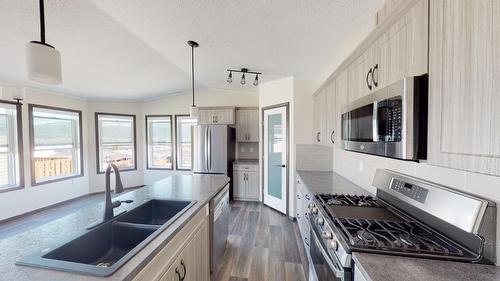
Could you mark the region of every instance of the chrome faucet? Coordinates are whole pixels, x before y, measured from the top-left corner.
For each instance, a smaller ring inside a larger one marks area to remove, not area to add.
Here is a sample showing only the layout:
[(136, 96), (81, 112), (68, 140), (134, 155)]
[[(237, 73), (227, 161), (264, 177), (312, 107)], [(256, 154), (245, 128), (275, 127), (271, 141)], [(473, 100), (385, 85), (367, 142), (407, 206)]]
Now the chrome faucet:
[(122, 193), (124, 190), (119, 171), (118, 167), (114, 164), (109, 164), (105, 172), (106, 181), (105, 194), (105, 208), (104, 212), (103, 221), (106, 221), (114, 217), (113, 209), (119, 207), (123, 203), (132, 203), (134, 200), (112, 201), (111, 196), (110, 177), (111, 169), (113, 169), (115, 174), (115, 193)]

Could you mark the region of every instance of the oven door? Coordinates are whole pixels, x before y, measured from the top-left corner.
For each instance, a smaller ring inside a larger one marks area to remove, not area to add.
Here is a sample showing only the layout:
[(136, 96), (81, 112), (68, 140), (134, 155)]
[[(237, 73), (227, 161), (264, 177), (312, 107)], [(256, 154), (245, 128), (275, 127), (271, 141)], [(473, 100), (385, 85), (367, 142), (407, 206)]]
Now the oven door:
[(315, 273), (318, 281), (350, 281), (350, 272), (344, 270), (344, 268), (339, 264), (337, 262), (335, 257), (331, 258), (327, 253), (325, 248), (315, 231), (312, 227), (310, 233), (310, 237), (311, 241), (310, 246), (310, 254)]

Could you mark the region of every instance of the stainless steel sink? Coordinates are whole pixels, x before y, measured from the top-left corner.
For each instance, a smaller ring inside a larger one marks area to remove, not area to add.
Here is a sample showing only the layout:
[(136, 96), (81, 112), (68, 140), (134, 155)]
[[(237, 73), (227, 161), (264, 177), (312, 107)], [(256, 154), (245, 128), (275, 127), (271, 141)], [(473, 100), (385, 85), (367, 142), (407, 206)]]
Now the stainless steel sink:
[(139, 206), (98, 226), (79, 235), (73, 239), (35, 253), (19, 260), (16, 264), (59, 270), (97, 276), (109, 276), (143, 248), (163, 230), (165, 229), (196, 202), (192, 201), (158, 200), (150, 200)]

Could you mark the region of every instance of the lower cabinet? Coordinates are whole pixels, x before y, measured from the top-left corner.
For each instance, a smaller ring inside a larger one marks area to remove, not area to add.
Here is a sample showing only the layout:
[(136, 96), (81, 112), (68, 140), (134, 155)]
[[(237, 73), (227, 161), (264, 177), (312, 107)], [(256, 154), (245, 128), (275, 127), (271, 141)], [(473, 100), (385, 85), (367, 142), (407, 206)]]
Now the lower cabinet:
[(234, 165), (233, 168), (233, 196), (235, 199), (244, 200), (259, 201), (259, 180), (258, 165)]
[(355, 264), (354, 269), (354, 281), (367, 281), (367, 279), (365, 277), (361, 272), (357, 266)]
[(144, 280), (167, 281), (210, 281), (210, 275), (209, 220), (208, 203), (177, 233), (139, 273), (133, 280), (135, 281)]

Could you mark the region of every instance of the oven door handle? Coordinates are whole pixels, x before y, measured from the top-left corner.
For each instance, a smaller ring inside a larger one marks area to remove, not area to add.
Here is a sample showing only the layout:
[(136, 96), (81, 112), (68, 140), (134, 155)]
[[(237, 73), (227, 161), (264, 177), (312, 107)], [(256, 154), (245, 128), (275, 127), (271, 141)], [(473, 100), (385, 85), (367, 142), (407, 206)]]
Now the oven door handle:
[(320, 242), (318, 241), (320, 241), (316, 232), (316, 230), (312, 230), (311, 232), (313, 236), (311, 240), (313, 240), (312, 243), (315, 243), (315, 247), (320, 250), (321, 253), (328, 266), (333, 272), (336, 278), (338, 278), (342, 280), (344, 280), (344, 270), (343, 270), (337, 265), (332, 262), (331, 257), (327, 253)]
[(378, 142), (379, 140), (379, 136), (378, 127), (379, 129), (378, 122), (379, 124), (378, 115), (378, 101), (374, 101), (373, 104), (373, 111), (372, 122), (373, 142)]

